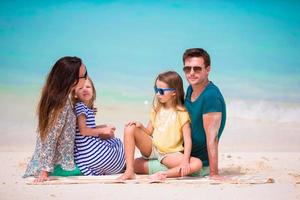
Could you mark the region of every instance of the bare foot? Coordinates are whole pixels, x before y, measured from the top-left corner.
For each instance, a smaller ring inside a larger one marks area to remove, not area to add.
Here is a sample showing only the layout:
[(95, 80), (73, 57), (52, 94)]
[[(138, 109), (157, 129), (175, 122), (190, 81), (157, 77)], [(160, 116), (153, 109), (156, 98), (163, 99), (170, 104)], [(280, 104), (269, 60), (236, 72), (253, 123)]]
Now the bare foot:
[(160, 171), (161, 172), (158, 172), (150, 176), (149, 177), (152, 183), (153, 182), (162, 182), (166, 180), (167, 176), (168, 175), (164, 172)]
[(134, 172), (126, 172), (125, 170), (125, 173), (121, 175), (121, 176), (116, 179), (116, 180), (121, 181), (129, 180), (137, 178), (136, 177), (136, 176)]

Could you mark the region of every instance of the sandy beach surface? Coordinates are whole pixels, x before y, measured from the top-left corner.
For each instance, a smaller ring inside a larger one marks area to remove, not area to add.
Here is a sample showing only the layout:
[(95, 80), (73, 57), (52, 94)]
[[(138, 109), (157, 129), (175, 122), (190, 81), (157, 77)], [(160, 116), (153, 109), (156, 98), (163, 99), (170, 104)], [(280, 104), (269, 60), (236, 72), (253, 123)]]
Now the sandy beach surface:
[[(198, 182), (188, 183), (180, 180), (169, 183), (156, 183), (152, 184), (146, 183), (109, 184), (105, 183), (46, 185), (28, 185), (22, 177), (35, 145), (35, 137), (36, 119), (34, 111), (36, 103), (32, 98), (22, 98), (22, 103), (13, 95), (4, 95), (0, 107), (2, 111), (0, 131), (2, 137), (0, 143), (0, 160), (1, 164), (0, 179), (0, 200), (13, 199), (137, 199), (262, 199), (300, 199), (300, 147), (299, 143), (300, 123), (263, 121), (228, 118), (228, 122), (220, 142), (219, 168), (221, 174), (227, 177), (234, 177), (247, 178), (249, 183), (225, 183), (213, 184), (206, 182)], [(107, 122), (116, 125), (117, 129), (116, 136), (122, 138), (122, 127), (129, 119), (138, 119), (146, 123), (148, 115), (145, 107), (117, 107), (105, 103), (97, 116), (97, 122), (101, 124)], [(251, 177), (254, 179), (258, 177), (264, 180), (271, 179), (271, 183), (261, 183), (251, 184)]]

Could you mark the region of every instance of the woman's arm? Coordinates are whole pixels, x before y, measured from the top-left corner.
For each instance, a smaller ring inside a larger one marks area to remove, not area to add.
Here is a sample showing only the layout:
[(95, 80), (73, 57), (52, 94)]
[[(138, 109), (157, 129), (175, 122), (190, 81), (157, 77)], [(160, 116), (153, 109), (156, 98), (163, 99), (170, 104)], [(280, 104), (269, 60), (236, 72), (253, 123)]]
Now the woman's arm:
[(70, 106), (67, 101), (67, 103), (63, 110), (59, 115), (56, 121), (50, 129), (48, 133), (47, 134), (45, 139), (41, 141), (41, 150), (39, 162), (40, 168), (40, 174), (38, 178), (36, 178), (34, 182), (42, 182), (48, 180), (48, 173), (53, 171), (54, 167), (54, 159), (57, 152), (56, 149), (58, 140), (62, 132), (64, 125), (65, 127), (66, 120), (68, 116), (68, 106)]

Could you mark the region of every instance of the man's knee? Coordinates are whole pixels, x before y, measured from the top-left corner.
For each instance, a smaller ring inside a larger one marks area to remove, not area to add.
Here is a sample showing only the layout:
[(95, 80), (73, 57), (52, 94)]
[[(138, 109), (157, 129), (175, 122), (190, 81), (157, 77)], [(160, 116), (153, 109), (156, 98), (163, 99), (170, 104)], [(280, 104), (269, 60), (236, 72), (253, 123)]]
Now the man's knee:
[(199, 171), (203, 166), (203, 164), (201, 160), (197, 158), (191, 157), (191, 163), (192, 167), (191, 165), (192, 169), (193, 167), (192, 171)]

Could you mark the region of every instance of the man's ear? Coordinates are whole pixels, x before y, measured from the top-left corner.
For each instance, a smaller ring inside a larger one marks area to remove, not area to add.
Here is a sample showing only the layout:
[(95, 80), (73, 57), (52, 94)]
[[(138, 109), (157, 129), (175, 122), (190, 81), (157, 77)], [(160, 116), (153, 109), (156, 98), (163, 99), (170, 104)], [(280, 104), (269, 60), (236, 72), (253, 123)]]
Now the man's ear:
[(210, 65), (206, 67), (207, 72), (209, 73), (211, 69), (211, 66)]

